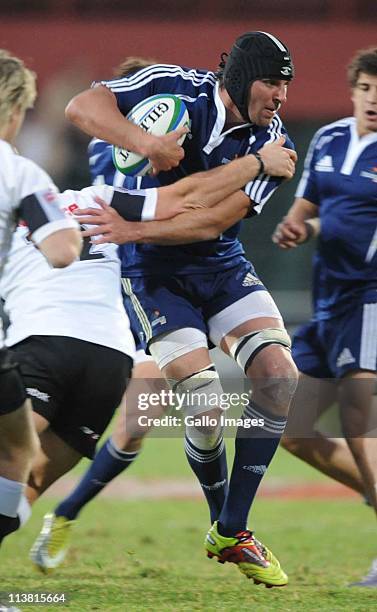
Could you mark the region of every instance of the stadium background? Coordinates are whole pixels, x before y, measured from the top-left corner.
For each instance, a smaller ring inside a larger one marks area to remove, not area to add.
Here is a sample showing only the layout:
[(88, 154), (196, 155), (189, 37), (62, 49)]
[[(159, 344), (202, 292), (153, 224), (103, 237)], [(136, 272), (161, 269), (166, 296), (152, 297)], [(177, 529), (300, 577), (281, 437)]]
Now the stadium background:
[[(85, 510), (85, 519), (79, 523), (71, 557), (72, 563), (47, 582), (30, 573), (25, 554), (39, 530), (43, 513), (51, 509), (51, 496), (39, 502), (28, 526), (4, 546), (0, 589), (40, 591), (42, 587), (54, 591), (69, 591), (72, 601), (69, 610), (215, 610), (247, 610), (255, 603), (260, 611), (375, 610), (374, 594), (344, 589), (346, 583), (361, 576), (375, 554), (375, 529), (370, 512), (355, 495), (348, 500), (349, 490), (336, 486), (283, 451), (277, 455), (253, 515), (260, 537), (281, 554), (293, 581), (290, 589), (266, 595), (265, 590), (248, 589), (235, 570), (218, 573), (218, 567), (203, 561), (200, 545), (207, 519), (205, 505), (191, 500), (193, 489), (179, 440), (170, 440), (170, 450), (157, 439), (150, 439), (138, 463), (105, 496)], [(64, 120), (63, 110), (69, 99), (96, 79), (110, 77), (112, 69), (127, 55), (140, 55), (164, 62), (216, 69), (221, 51), (228, 51), (236, 36), (248, 30), (267, 30), (281, 37), (292, 49), (297, 75), (289, 90), (289, 98), (281, 113), (299, 153), (298, 175), (310, 137), (321, 124), (352, 113), (345, 73), (347, 62), (354, 51), (376, 43), (376, 0), (139, 0), (135, 3), (125, 0), (0, 0), (0, 46), (20, 55), (38, 74), (40, 96), (35, 111), (31, 112), (19, 140), (19, 150), (37, 161), (51, 173), (60, 188), (79, 188), (89, 183), (86, 155), (87, 139)], [(291, 203), (297, 179), (281, 187), (261, 216), (244, 224), (243, 241), (248, 254), (292, 327), (306, 318), (310, 310), (311, 244), (283, 255), (270, 241), (272, 230)], [(71, 476), (49, 495), (60, 496), (72, 486)], [(357, 558), (348, 551), (359, 550), (361, 541), (363, 551)], [(156, 479), (164, 477), (164, 496)], [(182, 541), (182, 546), (171, 548), (170, 541)], [(155, 500), (150, 504), (143, 502), (145, 497)], [(111, 526), (105, 518), (111, 515)]]

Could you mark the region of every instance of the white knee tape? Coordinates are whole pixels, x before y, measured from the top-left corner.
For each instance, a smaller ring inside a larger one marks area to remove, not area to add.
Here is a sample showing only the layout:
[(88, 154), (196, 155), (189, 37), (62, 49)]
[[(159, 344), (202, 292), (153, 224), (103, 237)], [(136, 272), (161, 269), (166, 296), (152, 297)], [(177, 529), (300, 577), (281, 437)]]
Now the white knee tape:
[(285, 347), (289, 349), (291, 348), (291, 341), (289, 336), (285, 329), (277, 328), (266, 328), (266, 329), (255, 331), (240, 338), (235, 342), (230, 351), (232, 356), (245, 372), (253, 359), (260, 350), (266, 346), (273, 344), (277, 344)]
[(209, 364), (208, 366), (179, 381), (169, 381), (174, 391), (180, 398), (182, 405), (188, 415), (198, 415), (218, 408), (222, 408), (221, 401), (223, 391), (219, 376), (215, 368), (214, 364)]
[(151, 341), (149, 348), (150, 352), (160, 369), (164, 367), (174, 360), (198, 348), (208, 348), (207, 335), (199, 329), (193, 328), (182, 328), (184, 329), (175, 330), (159, 336), (155, 339)]

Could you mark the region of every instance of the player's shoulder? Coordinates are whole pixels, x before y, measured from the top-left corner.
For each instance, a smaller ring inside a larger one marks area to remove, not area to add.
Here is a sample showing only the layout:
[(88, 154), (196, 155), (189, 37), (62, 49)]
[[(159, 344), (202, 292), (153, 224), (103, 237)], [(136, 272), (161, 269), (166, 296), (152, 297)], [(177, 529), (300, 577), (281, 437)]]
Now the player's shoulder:
[(49, 186), (52, 182), (46, 173), (35, 163), (31, 160), (22, 156), (8, 143), (4, 141), (0, 141), (0, 154), (1, 158), (0, 169), (0, 175), (2, 179), (2, 189), (9, 192), (15, 205), (19, 198), (26, 195), (25, 191), (29, 190), (30, 194), (33, 190), (33, 186), (40, 185), (40, 189)]
[(351, 116), (352, 117), (347, 117), (331, 122), (320, 127), (315, 133), (312, 139), (318, 141), (324, 136), (329, 137), (333, 137), (337, 135), (349, 134), (350, 129), (355, 123), (355, 118)]
[(21, 155), (8, 143), (4, 141), (0, 141), (1, 149), (0, 148), (1, 156), (1, 163), (0, 165), (3, 171), (8, 173), (8, 176), (13, 176), (17, 181), (30, 177), (31, 180), (36, 177), (43, 177), (47, 179), (51, 182), (51, 180), (45, 171), (41, 168), (32, 160)]
[(138, 88), (146, 85), (152, 81), (163, 80), (167, 83), (167, 80), (180, 82), (186, 82), (198, 86), (204, 83), (208, 83), (214, 85), (216, 81), (216, 77), (214, 72), (203, 69), (191, 68), (179, 65), (158, 63), (150, 65), (129, 74), (125, 76), (101, 82), (114, 90), (118, 89), (121, 90), (124, 86)]

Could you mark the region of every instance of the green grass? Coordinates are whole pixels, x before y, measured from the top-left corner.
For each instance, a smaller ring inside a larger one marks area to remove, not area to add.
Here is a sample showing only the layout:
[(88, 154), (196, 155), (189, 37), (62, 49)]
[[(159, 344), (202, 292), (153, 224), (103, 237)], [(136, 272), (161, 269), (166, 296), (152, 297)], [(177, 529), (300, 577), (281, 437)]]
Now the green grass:
[[(124, 474), (125, 479), (129, 475), (145, 479), (158, 478), (194, 478), (183, 451), (183, 439), (173, 438), (165, 439), (149, 437), (145, 441), (143, 450), (138, 459), (129, 471)], [(314, 481), (327, 480), (324, 476), (303, 462), (294, 457), (282, 449), (278, 449), (273, 461), (269, 468), (267, 478), (282, 478), (288, 481)], [(226, 438), (228, 462), (232, 462), (233, 454), (233, 440)], [(80, 474), (84, 471), (89, 462), (84, 459), (73, 473)]]
[[(67, 610), (79, 612), (89, 610), (124, 611), (232, 611), (255, 610), (259, 612), (284, 611), (365, 612), (375, 610), (375, 589), (347, 589), (347, 583), (361, 576), (376, 553), (375, 540), (375, 527), (371, 511), (356, 501), (294, 501), (258, 500), (253, 510), (252, 523), (258, 535), (277, 554), (290, 577), (290, 584), (287, 588), (268, 590), (245, 579), (232, 564), (221, 565), (204, 557), (202, 544), (208, 520), (204, 503), (181, 501), (126, 502), (99, 500), (86, 509), (77, 525), (69, 561), (55, 574), (45, 577), (32, 570), (27, 559), (27, 551), (39, 529), (43, 513), (51, 507), (52, 500), (40, 500), (27, 527), (5, 542), (2, 550), (1, 591), (42, 592), (66, 592), (71, 600), (65, 606), (43, 606), (39, 610)], [(34, 610), (38, 607), (21, 606), (23, 611)]]
[[(242, 611), (271, 612), (275, 611), (368, 612), (375, 609), (375, 590), (347, 589), (347, 583), (361, 577), (376, 554), (375, 526), (371, 510), (358, 501), (286, 501), (258, 499), (253, 508), (250, 525), (280, 559), (291, 580), (288, 588), (268, 590), (261, 586), (257, 587), (243, 577), (233, 564), (221, 565), (206, 558), (203, 552), (203, 541), (208, 522), (205, 501), (150, 500), (136, 501), (99, 499), (84, 510), (76, 527), (74, 541), (68, 562), (56, 573), (46, 577), (33, 570), (28, 560), (28, 551), (40, 528), (43, 514), (55, 506), (52, 498), (39, 501), (28, 524), (14, 536), (6, 540), (1, 551), (0, 591), (68, 593), (69, 601), (66, 605), (38, 607), (43, 612), (65, 610), (75, 611), (98, 610), (132, 612), (157, 611)], [(189, 479), (193, 477), (185, 459), (181, 439), (150, 439), (146, 441), (144, 451), (129, 471), (120, 477), (136, 476), (143, 479), (168, 478)], [(307, 482), (325, 478), (284, 451), (279, 450), (265, 478)], [(37, 610), (37, 606), (20, 605), (22, 611)], [(230, 461), (234, 442), (227, 440)], [(78, 475), (86, 467), (84, 463), (75, 470)]]

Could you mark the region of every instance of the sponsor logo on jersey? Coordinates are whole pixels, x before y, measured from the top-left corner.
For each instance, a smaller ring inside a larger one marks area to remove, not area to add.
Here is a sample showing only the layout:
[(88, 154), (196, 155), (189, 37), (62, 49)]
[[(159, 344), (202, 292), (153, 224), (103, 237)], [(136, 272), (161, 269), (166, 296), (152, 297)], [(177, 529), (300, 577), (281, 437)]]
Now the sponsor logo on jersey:
[(244, 465), (243, 468), (244, 470), (253, 472), (254, 473), (258, 475), (264, 475), (267, 469), (267, 466), (265, 465)]
[(341, 367), (345, 365), (353, 363), (356, 361), (351, 352), (349, 348), (344, 348), (339, 355), (336, 362), (337, 367)]
[(333, 164), (332, 162), (332, 158), (330, 155), (326, 155), (318, 161), (315, 165), (315, 170), (321, 172), (333, 172), (334, 170)]
[(259, 278), (248, 272), (244, 278), (242, 284), (242, 286), (246, 287), (256, 285), (261, 285), (262, 283)]

